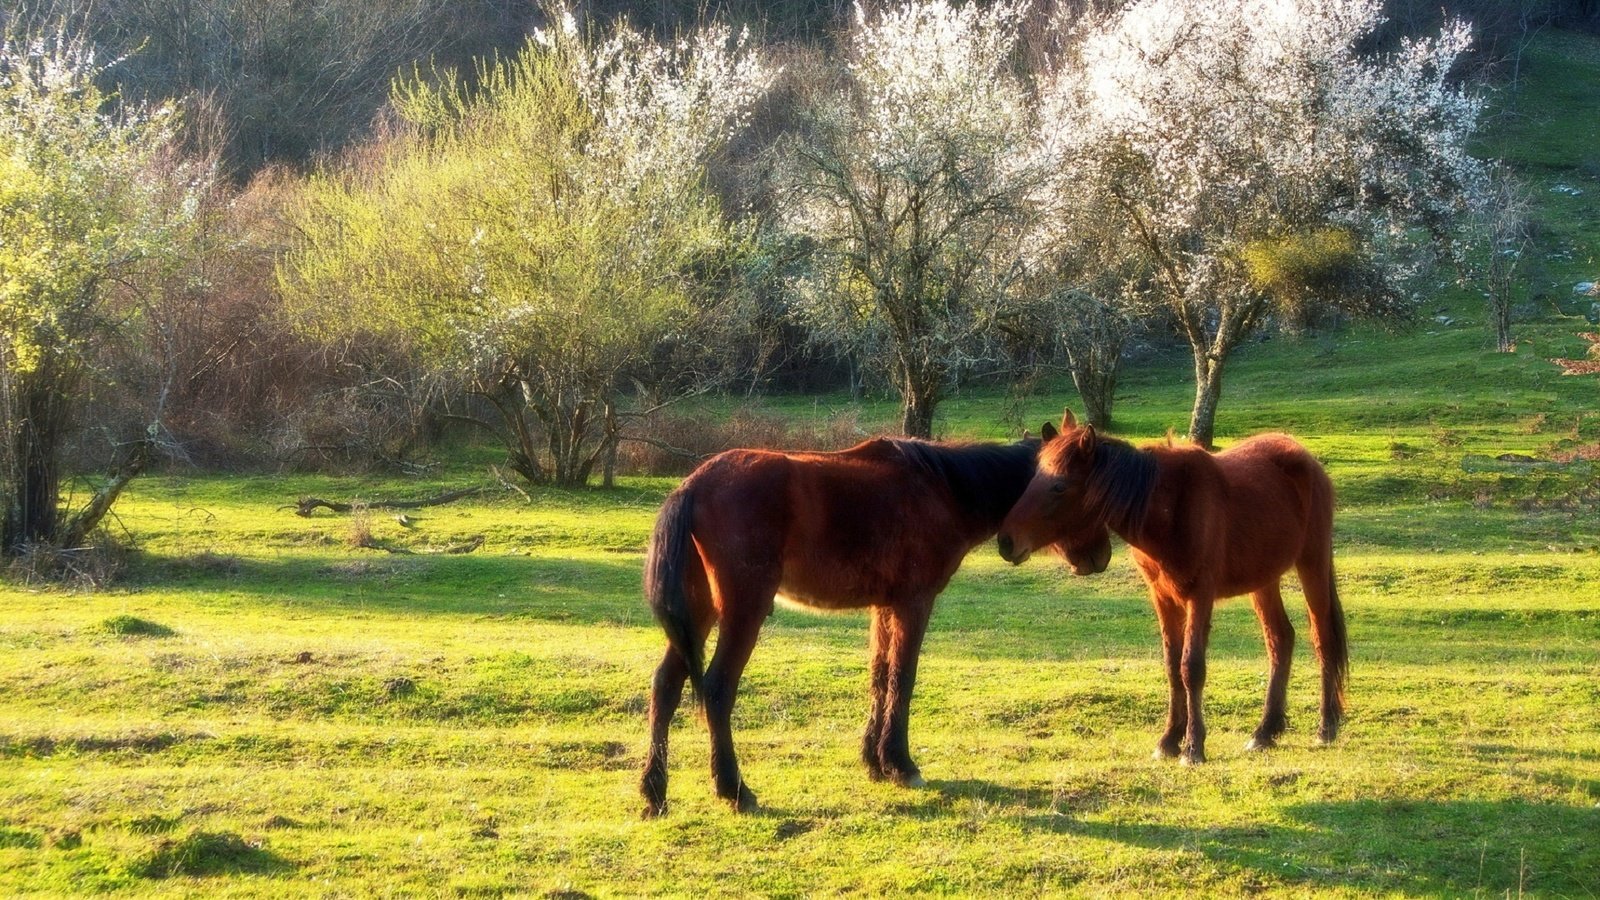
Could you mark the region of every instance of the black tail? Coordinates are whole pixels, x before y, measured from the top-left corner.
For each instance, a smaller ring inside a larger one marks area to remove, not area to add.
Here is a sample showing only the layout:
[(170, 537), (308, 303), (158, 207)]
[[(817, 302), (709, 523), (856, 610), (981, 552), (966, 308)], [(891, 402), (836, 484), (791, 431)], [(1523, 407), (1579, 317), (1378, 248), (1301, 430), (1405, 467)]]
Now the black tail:
[(1329, 623), (1328, 639), (1323, 650), (1327, 655), (1334, 675), (1334, 695), (1341, 718), (1346, 707), (1345, 693), (1349, 670), (1349, 651), (1345, 617), (1330, 556), (1328, 580), (1329, 608), (1327, 612)]
[(693, 507), (692, 494), (681, 486), (669, 495), (660, 510), (647, 553), (644, 572), (644, 594), (655, 618), (665, 632), (669, 643), (684, 662), (696, 702), (703, 698), (703, 647), (699, 641), (685, 584), (685, 562), (691, 549), (690, 541)]

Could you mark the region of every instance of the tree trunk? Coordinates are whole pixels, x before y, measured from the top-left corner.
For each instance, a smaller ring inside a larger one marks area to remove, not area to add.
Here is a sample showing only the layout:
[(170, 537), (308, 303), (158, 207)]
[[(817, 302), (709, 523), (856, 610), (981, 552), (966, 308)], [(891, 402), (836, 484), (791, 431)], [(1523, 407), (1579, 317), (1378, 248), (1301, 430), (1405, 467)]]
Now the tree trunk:
[(614, 404), (608, 401), (605, 405), (605, 431), (603, 452), (604, 456), (602, 486), (607, 489), (615, 487), (615, 475), (619, 437), (619, 428)]
[(1099, 429), (1106, 430), (1110, 427), (1117, 379), (1120, 365), (1120, 352), (1110, 352), (1105, 348), (1093, 349), (1075, 348), (1069, 345), (1067, 351), (1070, 373), (1075, 386), (1084, 404), (1088, 423)]
[(933, 419), (937, 401), (936, 391), (921, 389), (908, 379), (904, 389), (902, 411), (902, 432), (905, 436), (923, 439), (931, 439)]
[(1194, 353), (1195, 383), (1195, 397), (1189, 429), (1189, 440), (1208, 450), (1214, 449), (1214, 434), (1215, 418), (1221, 392), (1223, 363), (1221, 357), (1210, 355), (1205, 348), (1195, 348)]
[(71, 393), (64, 377), (56, 377), (50, 364), (46, 362), (19, 386), (20, 406), (12, 453), (16, 468), (14, 473), (6, 473), (16, 481), (7, 492), (14, 499), (15, 507), (5, 511), (4, 534), (0, 536), (0, 552), (12, 552), (29, 543), (56, 543), (60, 524), (60, 455), (67, 426), (65, 399)]
[(111, 478), (67, 524), (61, 537), (60, 546), (70, 549), (81, 545), (99, 524), (131, 481), (143, 473), (150, 459), (151, 443), (148, 438), (142, 438), (130, 448)]
[(508, 453), (508, 466), (531, 484), (542, 484), (549, 480), (549, 476), (538, 458), (538, 452), (533, 433), (525, 414), (527, 392), (525, 387), (520, 394), (524, 401), (522, 405), (518, 405), (518, 396), (509, 391), (493, 390), (478, 393), (493, 405), (505, 426), (502, 436)]
[(1497, 352), (1506, 353), (1512, 352), (1516, 347), (1512, 336), (1510, 302), (1497, 302), (1491, 312), (1491, 318), (1494, 330)]
[(1115, 371), (1106, 376), (1079, 378), (1075, 370), (1074, 379), (1080, 397), (1084, 403), (1088, 422), (1097, 429), (1110, 430), (1116, 375)]

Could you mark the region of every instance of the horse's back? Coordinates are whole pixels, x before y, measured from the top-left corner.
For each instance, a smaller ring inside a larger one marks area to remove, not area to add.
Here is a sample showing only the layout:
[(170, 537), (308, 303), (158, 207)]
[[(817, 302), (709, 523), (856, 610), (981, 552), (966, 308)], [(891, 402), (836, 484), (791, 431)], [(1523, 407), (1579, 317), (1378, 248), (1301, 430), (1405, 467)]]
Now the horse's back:
[(1222, 553), (1227, 573), (1222, 586), (1224, 594), (1242, 593), (1255, 589), (1255, 583), (1282, 572), (1303, 554), (1308, 543), (1326, 541), (1332, 513), (1332, 486), (1322, 466), (1306, 448), (1289, 435), (1274, 433), (1253, 436), (1213, 457), (1221, 480), (1213, 500), (1223, 521), (1226, 549)]
[(893, 441), (875, 438), (842, 452), (791, 452), (743, 449), (726, 451), (705, 462), (683, 484), (695, 493), (695, 540), (704, 559), (714, 569), (729, 568), (776, 573), (782, 594), (803, 604), (824, 608), (850, 608), (888, 601), (924, 580), (941, 587), (966, 551), (944, 495), (930, 487), (926, 473), (909, 463)]
[(1290, 435), (1279, 433), (1268, 433), (1251, 437), (1215, 455), (1216, 462), (1232, 487), (1256, 480), (1277, 481), (1280, 477), (1298, 486), (1327, 482), (1328, 478), (1321, 464), (1309, 450)]

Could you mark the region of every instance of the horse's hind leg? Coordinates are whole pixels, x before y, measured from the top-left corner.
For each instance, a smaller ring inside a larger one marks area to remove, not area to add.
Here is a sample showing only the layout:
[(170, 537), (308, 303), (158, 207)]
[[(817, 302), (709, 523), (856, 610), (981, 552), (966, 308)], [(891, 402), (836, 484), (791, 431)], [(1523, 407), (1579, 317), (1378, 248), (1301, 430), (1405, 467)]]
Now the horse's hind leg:
[(889, 662), (888, 657), (891, 641), (892, 618), (887, 608), (879, 606), (872, 609), (869, 672), (869, 714), (862, 744), (862, 758), (872, 780), (882, 780), (886, 775), (878, 753), (887, 716), (887, 701)]
[(771, 608), (775, 588), (758, 601), (752, 596), (745, 596), (746, 603), (724, 604), (716, 650), (706, 672), (705, 683), (705, 713), (711, 736), (711, 766), (714, 784), (718, 796), (730, 802), (738, 812), (753, 811), (757, 806), (756, 796), (743, 784), (732, 739), (731, 718), (740, 678), (753, 650), (762, 623)]
[(1286, 727), (1286, 690), (1289, 677), (1295, 636), (1293, 627), (1286, 615), (1278, 583), (1274, 583), (1252, 593), (1252, 602), (1261, 625), (1270, 663), (1270, 673), (1262, 720), (1246, 747), (1247, 750), (1263, 750), (1273, 746)]
[(1164, 663), (1169, 684), (1169, 702), (1166, 728), (1153, 754), (1155, 758), (1173, 758), (1179, 756), (1188, 721), (1182, 671), (1185, 617), (1184, 609), (1177, 600), (1152, 591), (1152, 601), (1159, 620), (1162, 638)]
[(1314, 648), (1321, 668), (1321, 703), (1318, 736), (1322, 744), (1331, 743), (1337, 735), (1343, 716), (1344, 688), (1348, 666), (1348, 648), (1345, 621), (1334, 580), (1331, 541), (1307, 554), (1296, 567), (1306, 596)]
[[(654, 674), (649, 712), (650, 742), (646, 763), (640, 784), (640, 791), (646, 802), (643, 817), (650, 818), (662, 814), (666, 810), (668, 775), (668, 741), (670, 725), (681, 702), (683, 687), (688, 675), (687, 665), (674, 648), (669, 647)], [(704, 646), (712, 621), (709, 587), (702, 567), (696, 559), (684, 570), (695, 620), (695, 638)]]
[(665, 811), (667, 792), (667, 748), (670, 723), (681, 701), (682, 691), (688, 672), (682, 658), (674, 649), (669, 647), (654, 676), (649, 715), (651, 738), (647, 760), (639, 789), (646, 802), (643, 814), (646, 818), (657, 816)]
[(878, 746), (878, 761), (885, 776), (906, 787), (921, 787), (924, 783), (919, 768), (911, 758), (908, 739), (909, 708), (916, 678), (919, 656), (932, 608), (932, 597), (886, 607), (890, 616), (885, 718)]

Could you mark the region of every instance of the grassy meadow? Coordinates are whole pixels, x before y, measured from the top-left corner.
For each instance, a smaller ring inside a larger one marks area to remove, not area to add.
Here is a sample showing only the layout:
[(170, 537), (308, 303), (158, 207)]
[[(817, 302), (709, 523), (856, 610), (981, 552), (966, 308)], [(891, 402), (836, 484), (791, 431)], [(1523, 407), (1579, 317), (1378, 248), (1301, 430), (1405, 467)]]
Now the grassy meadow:
[[(1335, 746), (1314, 747), (1316, 676), (1297, 585), (1285, 593), (1300, 638), (1290, 690), (1291, 728), (1279, 750), (1244, 754), (1265, 691), (1266, 657), (1248, 600), (1221, 606), (1214, 630), (1207, 698), (1210, 764), (1192, 769), (1149, 759), (1166, 703), (1155, 619), (1123, 549), (1103, 576), (1077, 580), (1048, 558), (1012, 569), (988, 545), (974, 553), (938, 606), (927, 643), (911, 719), (912, 748), (930, 784), (920, 791), (869, 782), (856, 757), (866, 698), (866, 617), (775, 613), (749, 666), (734, 721), (746, 778), (764, 805), (757, 815), (735, 816), (711, 792), (705, 728), (686, 707), (674, 727), (670, 814), (642, 822), (636, 789), (650, 677), (665, 642), (639, 597), (643, 543), (671, 479), (628, 479), (615, 491), (494, 493), (408, 515), (296, 517), (286, 506), (299, 497), (418, 496), (485, 482), (481, 449), (465, 452), (427, 479), (173, 474), (139, 480), (119, 508), (115, 532), (134, 547), (121, 581), (95, 593), (0, 582), (0, 896), (115, 892), (219, 896), (806, 896), (824, 894), (1600, 895), (1600, 511), (1600, 377), (1562, 377), (1548, 358), (1583, 356), (1587, 327), (1570, 284), (1600, 275), (1600, 146), (1589, 110), (1600, 86), (1600, 41), (1557, 33), (1534, 50), (1519, 113), (1502, 116), (1489, 143), (1524, 169), (1546, 209), (1544, 266), (1514, 354), (1497, 355), (1473, 298), (1444, 292), (1417, 327), (1397, 334), (1363, 329), (1253, 343), (1231, 367), (1219, 420), (1220, 444), (1265, 429), (1292, 431), (1324, 460), (1340, 491), (1336, 562), (1352, 640), (1351, 718)], [(1117, 432), (1151, 440), (1185, 427), (1191, 390), (1185, 359), (1133, 363), (1119, 397)], [(1076, 401), (1063, 386), (1019, 400), (1000, 389), (970, 391), (943, 406), (939, 427), (948, 438), (1005, 438)], [(848, 410), (870, 429), (894, 422), (893, 403), (807, 397), (767, 399), (762, 411), (803, 423)], [(403, 554), (353, 546), (361, 530)], [(483, 536), (475, 553), (442, 552)]]

